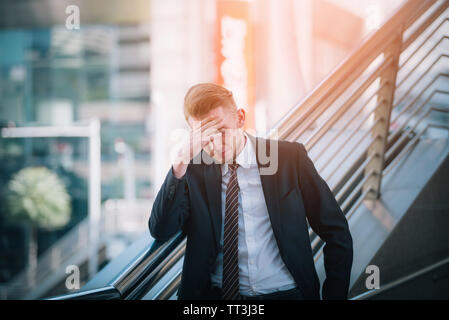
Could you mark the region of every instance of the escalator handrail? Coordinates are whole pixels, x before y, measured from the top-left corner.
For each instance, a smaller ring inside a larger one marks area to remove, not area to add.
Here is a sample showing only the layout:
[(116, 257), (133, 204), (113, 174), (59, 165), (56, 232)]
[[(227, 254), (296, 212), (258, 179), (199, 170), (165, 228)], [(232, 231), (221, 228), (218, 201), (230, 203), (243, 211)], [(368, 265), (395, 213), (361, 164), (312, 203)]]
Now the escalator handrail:
[(115, 287), (111, 286), (107, 286), (101, 288), (82, 291), (67, 294), (53, 297), (46, 299), (49, 300), (115, 300), (120, 299), (120, 293)]
[(158, 241), (156, 240), (150, 248), (134, 261), (137, 262), (125, 269), (110, 283), (119, 290), (122, 296), (126, 296), (129, 291), (140, 281), (156, 269), (159, 264), (163, 262), (185, 237), (182, 231), (180, 231), (169, 240), (164, 242)]
[(127, 267), (122, 270), (111, 280), (109, 284), (103, 287), (92, 289), (79, 291), (67, 294), (46, 298), (49, 300), (76, 300), (115, 299), (122, 299), (128, 295), (146, 276), (150, 274), (172, 254), (174, 250), (185, 238), (185, 235), (181, 230), (170, 239), (166, 241), (154, 241), (151, 247), (140, 253)]
[(127, 300), (134, 299), (140, 299), (148, 292), (156, 286), (159, 281), (170, 272), (171, 268), (179, 261), (183, 258), (185, 251), (187, 238), (179, 238), (180, 241), (176, 248), (172, 249), (167, 257), (162, 261), (160, 263), (156, 262), (154, 263), (155, 267), (148, 270), (144, 276), (139, 277), (136, 282), (134, 286), (123, 295), (122, 298)]

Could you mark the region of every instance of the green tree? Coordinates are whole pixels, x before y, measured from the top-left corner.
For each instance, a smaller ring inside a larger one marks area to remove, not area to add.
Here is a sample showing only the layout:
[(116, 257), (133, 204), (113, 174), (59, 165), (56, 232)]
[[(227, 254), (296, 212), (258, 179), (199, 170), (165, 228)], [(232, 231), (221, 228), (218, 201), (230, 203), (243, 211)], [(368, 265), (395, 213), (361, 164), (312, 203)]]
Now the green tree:
[(34, 284), (35, 275), (37, 263), (37, 229), (54, 230), (63, 227), (69, 222), (71, 214), (71, 200), (64, 184), (55, 173), (44, 167), (29, 167), (21, 170), (16, 174), (12, 178), (8, 185), (9, 191), (7, 197), (8, 211), (8, 218), (14, 223), (25, 225), (30, 228), (30, 240), (28, 260), (29, 270), (28, 278), (30, 285)]

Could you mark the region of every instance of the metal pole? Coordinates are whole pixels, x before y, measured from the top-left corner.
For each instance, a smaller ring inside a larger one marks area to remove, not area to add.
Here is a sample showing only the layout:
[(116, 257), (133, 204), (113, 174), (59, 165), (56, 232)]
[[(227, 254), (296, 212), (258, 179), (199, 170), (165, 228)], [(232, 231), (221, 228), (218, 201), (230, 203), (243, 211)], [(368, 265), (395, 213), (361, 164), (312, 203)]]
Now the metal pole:
[[(381, 185), (382, 173), (385, 161), (386, 146), (389, 133), (390, 120), (396, 87), (396, 82), (399, 65), (399, 60), (402, 47), (402, 30), (390, 45), (384, 52), (384, 57), (388, 59), (389, 55), (393, 58), (392, 63), (380, 78), (378, 98), (379, 107), (375, 110), (373, 122), (380, 121), (373, 128), (371, 133), (373, 140), (367, 151), (367, 157), (375, 155), (371, 161), (366, 165), (365, 174), (370, 176), (363, 186), (363, 192), (368, 192), (366, 198), (372, 200), (379, 199), (381, 192)], [(374, 170), (374, 174), (369, 174)]]
[(124, 178), (125, 188), (125, 192), (124, 196), (126, 200), (134, 201), (136, 197), (135, 184), (136, 184), (135, 171), (134, 151), (132, 149), (129, 145), (126, 145), (126, 150), (124, 154), (124, 172), (125, 176)]
[(89, 126), (89, 236), (90, 244), (89, 249), (90, 253), (89, 264), (89, 276), (92, 277), (97, 273), (98, 267), (98, 259), (99, 241), (101, 214), (101, 152), (100, 123), (98, 119), (93, 119)]

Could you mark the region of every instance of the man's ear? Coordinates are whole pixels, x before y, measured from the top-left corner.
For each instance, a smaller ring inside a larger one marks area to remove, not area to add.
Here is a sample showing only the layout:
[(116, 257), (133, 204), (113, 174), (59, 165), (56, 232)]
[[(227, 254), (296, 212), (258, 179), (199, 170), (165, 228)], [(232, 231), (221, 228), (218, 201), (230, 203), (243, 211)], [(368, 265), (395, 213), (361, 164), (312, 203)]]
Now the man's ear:
[(243, 128), (245, 123), (246, 114), (244, 109), (239, 109), (236, 111), (237, 119), (237, 127), (239, 128)]

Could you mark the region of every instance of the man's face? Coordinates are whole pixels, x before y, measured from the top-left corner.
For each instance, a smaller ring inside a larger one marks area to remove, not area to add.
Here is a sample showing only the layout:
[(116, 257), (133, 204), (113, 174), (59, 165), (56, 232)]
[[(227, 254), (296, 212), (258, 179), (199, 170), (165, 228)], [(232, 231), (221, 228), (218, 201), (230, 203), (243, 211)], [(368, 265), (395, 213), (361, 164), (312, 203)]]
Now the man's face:
[(200, 119), (196, 119), (192, 117), (188, 118), (189, 127), (194, 127), (195, 121), (199, 121), (213, 117), (219, 121), (217, 128), (217, 135), (214, 136), (213, 140), (203, 150), (220, 163), (226, 162), (229, 163), (235, 158), (237, 150), (241, 145), (243, 136), (242, 131), (245, 119), (245, 112), (242, 108), (237, 110), (227, 107), (221, 106), (208, 111), (210, 112)]

